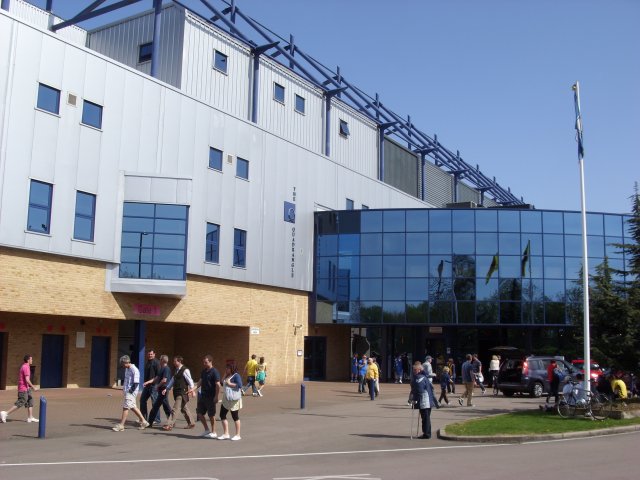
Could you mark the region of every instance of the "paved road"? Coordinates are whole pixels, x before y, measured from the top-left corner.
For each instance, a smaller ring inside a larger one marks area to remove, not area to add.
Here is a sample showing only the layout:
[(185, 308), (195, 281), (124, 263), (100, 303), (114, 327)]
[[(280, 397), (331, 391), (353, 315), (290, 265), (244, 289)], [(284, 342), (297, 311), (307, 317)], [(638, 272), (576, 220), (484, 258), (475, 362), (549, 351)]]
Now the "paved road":
[[(354, 392), (354, 385), (347, 383), (308, 383), (307, 388), (307, 409), (299, 410), (299, 386), (265, 388), (264, 398), (246, 398), (241, 415), (243, 422), (243, 439), (239, 442), (200, 439), (201, 428), (190, 430), (176, 429), (168, 433), (156, 429), (140, 432), (132, 428), (117, 434), (109, 430), (119, 412), (120, 392), (108, 390), (60, 390), (45, 392), (49, 402), (47, 439), (37, 439), (37, 426), (23, 422), (24, 412), (13, 414), (8, 423), (0, 426), (0, 478), (87, 478), (152, 479), (167, 478), (266, 479), (341, 478), (352, 479), (423, 479), (436, 474), (447, 478), (472, 475), (474, 479), (498, 479), (516, 475), (520, 478), (572, 476), (579, 471), (609, 479), (628, 478), (634, 464), (640, 433), (566, 441), (510, 445), (476, 445), (445, 441), (410, 439), (411, 412), (406, 405), (407, 386), (401, 385), (384, 385), (381, 397), (373, 402)], [(537, 408), (538, 400), (526, 398), (478, 397), (475, 408), (445, 407), (433, 414), (434, 429), (459, 420), (508, 410)], [(16, 392), (0, 392), (1, 405), (10, 404)]]

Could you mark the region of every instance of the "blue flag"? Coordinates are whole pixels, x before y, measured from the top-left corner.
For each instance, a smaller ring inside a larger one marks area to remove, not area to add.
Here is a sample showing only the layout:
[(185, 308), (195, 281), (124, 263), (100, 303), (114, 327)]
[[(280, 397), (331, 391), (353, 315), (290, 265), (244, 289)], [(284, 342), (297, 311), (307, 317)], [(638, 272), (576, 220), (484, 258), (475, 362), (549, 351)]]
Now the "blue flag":
[(574, 100), (576, 120), (575, 124), (576, 134), (576, 139), (578, 143), (578, 151), (579, 157), (581, 160), (584, 156), (583, 135), (581, 114), (580, 109), (579, 88), (579, 84), (577, 81), (572, 87), (574, 94)]

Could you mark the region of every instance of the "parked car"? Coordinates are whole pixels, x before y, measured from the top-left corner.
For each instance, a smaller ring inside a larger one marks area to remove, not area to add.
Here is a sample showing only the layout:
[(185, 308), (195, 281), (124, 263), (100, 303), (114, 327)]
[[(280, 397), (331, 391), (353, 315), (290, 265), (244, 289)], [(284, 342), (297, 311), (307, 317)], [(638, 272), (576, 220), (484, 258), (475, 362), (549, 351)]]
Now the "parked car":
[[(592, 379), (596, 379), (600, 376), (604, 374), (603, 370), (598, 363), (594, 362), (590, 362), (590, 374)], [(571, 362), (573, 366), (577, 368), (582, 373), (584, 373), (584, 359), (576, 359)]]
[(567, 361), (558, 357), (548, 356), (527, 356), (522, 358), (513, 358), (505, 360), (500, 369), (498, 376), (498, 389), (506, 396), (511, 396), (517, 393), (527, 393), (534, 397), (539, 397), (550, 391), (550, 384), (548, 380), (547, 368), (552, 360), (556, 361), (558, 366), (564, 371), (566, 382), (569, 377), (574, 377), (579, 371)]

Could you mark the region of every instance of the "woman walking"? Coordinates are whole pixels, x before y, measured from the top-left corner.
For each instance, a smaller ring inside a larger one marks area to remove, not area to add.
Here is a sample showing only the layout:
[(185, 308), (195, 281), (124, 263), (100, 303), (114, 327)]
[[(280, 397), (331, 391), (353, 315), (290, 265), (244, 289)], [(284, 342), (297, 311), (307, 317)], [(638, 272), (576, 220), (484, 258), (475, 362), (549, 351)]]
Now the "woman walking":
[[(220, 417), (223, 428), (223, 434), (217, 438), (221, 440), (229, 439), (233, 441), (237, 441), (241, 439), (240, 431), (241, 427), (241, 423), (239, 417), (239, 411), (242, 407), (242, 394), (241, 390), (242, 384), (242, 379), (238, 373), (235, 365), (227, 364), (225, 368), (225, 373), (222, 382), (224, 391), (220, 413)], [(235, 427), (235, 435), (230, 438), (229, 431), (229, 426), (226, 418), (229, 411), (234, 421)]]
[(498, 381), (498, 375), (500, 366), (499, 359), (497, 355), (493, 355), (489, 365), (489, 371), (491, 380), (491, 384), (493, 389), (493, 394), (496, 395), (499, 393), (497, 379)]
[(267, 366), (265, 362), (265, 359), (262, 355), (256, 368), (256, 380), (259, 385), (257, 394), (261, 397), (263, 396), (262, 390), (263, 390), (265, 384), (267, 373)]
[(449, 401), (447, 395), (447, 390), (452, 382), (451, 378), (449, 374), (449, 367), (445, 366), (442, 370), (440, 377), (441, 394), (438, 401), (440, 402), (444, 401), (449, 406)]

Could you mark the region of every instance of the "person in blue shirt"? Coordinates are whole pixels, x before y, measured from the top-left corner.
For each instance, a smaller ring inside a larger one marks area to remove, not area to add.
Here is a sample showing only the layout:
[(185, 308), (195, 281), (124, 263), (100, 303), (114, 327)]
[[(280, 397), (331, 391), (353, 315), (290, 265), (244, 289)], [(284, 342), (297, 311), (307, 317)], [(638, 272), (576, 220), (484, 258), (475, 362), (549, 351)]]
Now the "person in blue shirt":
[(419, 408), (422, 422), (422, 427), (423, 435), (419, 438), (427, 439), (431, 439), (431, 423), (430, 418), (432, 408), (439, 408), (440, 406), (435, 397), (432, 384), (424, 371), (421, 362), (415, 361), (413, 368), (413, 378), (411, 382), (411, 394), (416, 407)]
[(395, 383), (403, 383), (403, 365), (402, 358), (400, 354), (398, 354), (395, 359), (394, 362), (395, 379)]
[(355, 353), (352, 358), (351, 361), (351, 378), (350, 382), (355, 384), (358, 380), (358, 373), (359, 369), (358, 366), (359, 362), (357, 353)]
[(467, 354), (466, 359), (461, 368), (462, 377), (462, 381), (465, 386), (465, 391), (462, 396), (458, 398), (459, 405), (463, 405), (463, 399), (466, 398), (468, 407), (473, 407), (472, 399), (473, 395), (473, 391), (476, 379), (474, 371), (473, 362), (472, 364), (473, 358), (471, 354)]
[(365, 393), (365, 378), (367, 367), (367, 356), (363, 354), (361, 358), (358, 363), (358, 393)]
[(444, 400), (447, 405), (449, 405), (449, 401), (447, 395), (447, 390), (452, 382), (449, 372), (449, 367), (445, 366), (442, 370), (440, 377), (441, 394), (438, 401), (441, 402)]

